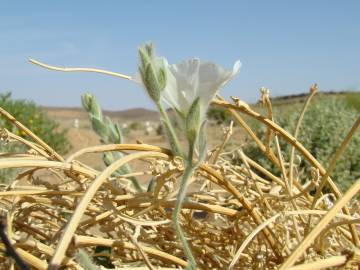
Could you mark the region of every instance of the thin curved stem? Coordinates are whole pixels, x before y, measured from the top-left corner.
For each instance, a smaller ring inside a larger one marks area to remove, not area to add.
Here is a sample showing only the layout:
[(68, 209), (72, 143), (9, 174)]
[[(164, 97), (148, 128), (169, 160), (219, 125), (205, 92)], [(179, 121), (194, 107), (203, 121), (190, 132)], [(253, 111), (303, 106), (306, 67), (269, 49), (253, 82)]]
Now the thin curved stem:
[[(316, 94), (317, 90), (317, 85), (315, 84), (311, 86), (310, 91), (310, 95), (308, 96), (306, 101), (303, 107), (300, 115), (298, 119), (294, 134), (294, 138), (297, 139), (300, 129), (300, 127), (306, 111), (314, 95)], [(295, 154), (295, 148), (293, 145), (291, 148), (290, 157), (289, 174), (289, 178), (290, 190), (292, 190), (293, 183), (294, 169), (293, 167)]]
[(52, 66), (33, 59), (29, 59), (30, 62), (34, 64), (50, 70), (65, 72), (91, 72), (103, 74), (113, 76), (118, 77), (129, 80), (133, 80), (131, 76), (118, 73), (101, 69), (93, 68), (74, 68), (62, 67)]
[(167, 130), (169, 142), (174, 156), (179, 156), (183, 157), (183, 156), (178, 138), (178, 137), (170, 120), (167, 113), (162, 105), (162, 104), (159, 103), (157, 106), (158, 106), (160, 114), (163, 120)]
[[(75, 246), (79, 247), (82, 246), (95, 246), (99, 245), (103, 246), (114, 247), (118, 246), (124, 248), (129, 249), (136, 250), (136, 246), (134, 244), (127, 242), (97, 237), (91, 237), (87, 236), (75, 235), (74, 238)], [(183, 260), (176, 257), (172, 255), (144, 245), (141, 245), (142, 248), (147, 254), (160, 259), (166, 261), (177, 264), (181, 266), (185, 267), (189, 264)]]
[(161, 153), (155, 152), (141, 152), (139, 153), (134, 153), (124, 157), (118, 160), (105, 169), (92, 183), (86, 192), (77, 206), (72, 216), (63, 233), (49, 266), (49, 270), (55, 269), (59, 268), (66, 251), (77, 228), (80, 222), (80, 220), (86, 210), (87, 207), (97, 191), (106, 180), (112, 173), (125, 164), (135, 159), (145, 158), (148, 157), (167, 158), (167, 155)]
[(323, 241), (323, 239), (327, 232), (339, 226), (351, 224), (359, 224), (360, 222), (360, 218), (356, 218), (358, 219), (349, 220), (345, 220), (333, 223), (334, 224), (331, 224), (325, 229), (320, 233), (319, 238), (319, 242), (322, 243)]
[(328, 181), (330, 175), (335, 167), (335, 166), (337, 162), (345, 151), (347, 146), (351, 140), (351, 139), (357, 130), (360, 126), (360, 117), (358, 117), (358, 118), (347, 135), (343, 141), (341, 145), (335, 154), (335, 155), (331, 161), (320, 183), (313, 200), (311, 208), (313, 208), (322, 191), (322, 190)]
[[(232, 183), (223, 177), (216, 171), (210, 167), (205, 164), (200, 165), (200, 169), (205, 172), (210, 176), (209, 180), (210, 180), (217, 184), (221, 186), (235, 197), (247, 211), (257, 225), (260, 225), (263, 221), (261, 213), (246, 199)], [(272, 249), (276, 257), (281, 261), (282, 260), (282, 256), (279, 246), (278, 248), (279, 241), (275, 238), (275, 234), (268, 228), (264, 228), (263, 233), (265, 237)]]
[(186, 167), (180, 184), (180, 188), (177, 197), (175, 208), (173, 214), (173, 220), (175, 227), (176, 232), (179, 239), (183, 246), (184, 251), (185, 255), (189, 261), (187, 268), (191, 270), (196, 270), (196, 263), (194, 257), (188, 244), (183, 231), (179, 220), (182, 204), (186, 196), (187, 184), (189, 180), (192, 176), (194, 171), (194, 167), (192, 161), (194, 149), (194, 143), (190, 142), (189, 147), (189, 153)]
[(56, 168), (71, 172), (72, 171), (91, 178), (95, 178), (97, 173), (96, 171), (85, 168), (81, 166), (75, 164), (67, 163), (56, 161), (40, 160), (36, 158), (7, 158), (5, 159), (0, 159), (0, 169), (11, 168), (23, 168), (27, 167), (50, 168)]
[(168, 149), (156, 146), (145, 144), (108, 144), (106, 145), (101, 145), (84, 148), (76, 152), (71, 155), (66, 159), (66, 163), (68, 163), (72, 161), (82, 155), (90, 153), (101, 153), (111, 151), (149, 151), (160, 152), (166, 154), (170, 156), (172, 152)]
[[(293, 211), (286, 211), (282, 213), (279, 213), (271, 217), (258, 226), (255, 230), (250, 233), (242, 243), (240, 247), (237, 251), (228, 269), (232, 269), (233, 268), (240, 257), (242, 253), (254, 237), (262, 230), (267, 226), (274, 222), (280, 217), (292, 216), (293, 217), (299, 215), (311, 215), (309, 216), (316, 215), (326, 215), (328, 211), (312, 210), (297, 210)], [(358, 223), (360, 219), (354, 219), (351, 217), (337, 214), (336, 217), (340, 218), (344, 218), (345, 220), (335, 223), (330, 227), (326, 230), (333, 228), (332, 227), (350, 223)], [(319, 238), (320, 236), (321, 237), (324, 231), (320, 234)], [(306, 269), (313, 269), (311, 268), (303, 268)]]
[[(326, 171), (324, 168), (316, 159), (299, 141), (286, 131), (278, 125), (269, 119), (264, 117), (258, 113), (252, 110), (247, 106), (238, 106), (227, 102), (223, 100), (214, 100), (213, 103), (223, 107), (227, 108), (231, 111), (240, 111), (270, 127), (288, 142), (296, 148), (313, 166), (317, 168), (322, 176), (326, 175)], [(342, 197), (342, 193), (335, 184), (330, 177), (327, 177), (327, 182), (333, 191), (333, 192), (338, 199)], [(359, 241), (359, 238), (353, 226), (351, 226), (351, 232), (354, 244), (358, 245)], [(350, 212), (347, 206), (345, 204), (343, 210), (345, 214), (349, 214)]]
[(63, 158), (52, 148), (36, 135), (29, 129), (20, 122), (8, 112), (2, 108), (0, 106), (0, 115), (4, 116), (6, 118), (10, 121), (18, 128), (23, 131), (38, 144), (46, 150), (49, 154), (49, 156), (54, 158), (59, 161), (63, 161)]
[(328, 212), (318, 223), (300, 244), (294, 251), (287, 259), (281, 267), (280, 270), (283, 270), (294, 265), (299, 258), (308, 247), (312, 244), (315, 239), (321, 232), (329, 222), (333, 219), (337, 212), (343, 208), (352, 198), (354, 196), (360, 191), (360, 179), (358, 179), (348, 191), (344, 195), (340, 200), (338, 200), (334, 206)]
[(315, 270), (319, 270), (343, 265), (347, 262), (347, 258), (345, 254), (341, 256), (335, 256), (328, 258), (304, 264), (298, 265), (288, 268), (285, 269), (287, 270), (306, 270), (310, 269)]
[[(335, 155), (330, 162), (329, 166), (326, 171), (326, 172), (322, 178), (311, 205), (311, 209), (315, 208), (316, 203), (320, 196), (322, 192), (322, 190), (330, 179), (329, 177), (332, 172), (334, 169), (337, 162), (345, 151), (354, 134), (360, 126), (360, 117), (358, 117), (358, 118), (345, 138), (342, 143), (338, 150), (336, 151)], [(360, 245), (360, 241), (355, 229), (354, 225), (350, 224), (351, 233), (353, 237), (355, 246), (356, 245)], [(311, 218), (310, 216), (307, 226), (305, 230), (305, 233), (307, 233), (310, 227), (311, 223)]]

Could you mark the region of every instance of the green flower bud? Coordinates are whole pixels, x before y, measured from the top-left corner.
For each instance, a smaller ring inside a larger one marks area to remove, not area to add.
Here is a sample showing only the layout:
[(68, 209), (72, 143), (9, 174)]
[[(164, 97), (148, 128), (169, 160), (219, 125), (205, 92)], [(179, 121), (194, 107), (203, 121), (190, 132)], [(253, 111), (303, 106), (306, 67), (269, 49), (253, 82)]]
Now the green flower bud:
[(139, 70), (143, 83), (149, 95), (154, 102), (158, 104), (160, 102), (161, 92), (166, 86), (166, 72), (164, 63), (162, 59), (155, 56), (153, 43), (149, 43), (139, 48), (139, 53), (141, 64), (140, 62)]
[(89, 92), (86, 93), (81, 96), (81, 100), (82, 104), (86, 111), (90, 111), (91, 107), (91, 95), (92, 97), (91, 93), (87, 93)]
[(144, 73), (145, 68), (151, 61), (151, 59), (149, 55), (147, 50), (143, 47), (140, 47), (139, 50), (139, 54), (141, 63), (139, 67), (140, 71)]
[(145, 49), (147, 53), (150, 58), (154, 58), (155, 52), (155, 47), (153, 43), (152, 42), (148, 42), (150, 43), (145, 44)]
[(144, 77), (142, 78), (145, 86), (149, 95), (154, 102), (157, 103), (160, 101), (160, 87), (156, 76), (155, 71), (152, 64), (149, 63), (146, 67), (145, 70)]
[(100, 106), (97, 101), (94, 95), (90, 93), (86, 92), (88, 93), (83, 94), (81, 97), (82, 104), (86, 111), (91, 113), (94, 117), (101, 119), (102, 119), (102, 114)]

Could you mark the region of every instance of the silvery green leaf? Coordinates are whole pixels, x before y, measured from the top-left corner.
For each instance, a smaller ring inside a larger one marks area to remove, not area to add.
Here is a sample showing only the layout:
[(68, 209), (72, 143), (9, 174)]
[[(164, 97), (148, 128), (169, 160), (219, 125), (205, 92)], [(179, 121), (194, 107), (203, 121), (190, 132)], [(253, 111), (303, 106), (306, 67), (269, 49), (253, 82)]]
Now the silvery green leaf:
[(158, 80), (159, 90), (161, 91), (165, 88), (166, 84), (166, 72), (164, 67), (163, 67), (159, 69), (158, 76)]
[(113, 152), (105, 152), (103, 155), (103, 160), (106, 166), (107, 166), (111, 165), (114, 161), (114, 157), (112, 153)]
[(189, 141), (190, 142), (194, 143), (195, 142), (198, 135), (199, 130), (200, 126), (200, 105), (199, 98), (196, 98), (194, 102), (192, 104), (187, 115), (186, 120), (186, 134)]
[[(123, 154), (119, 152), (105, 152), (103, 156), (103, 160), (106, 166), (108, 166), (112, 164), (114, 162), (118, 160), (123, 157)], [(115, 171), (114, 175), (119, 176), (130, 173), (130, 168), (128, 164), (125, 164), (125, 165), (121, 167), (117, 170)]]
[(115, 125), (109, 117), (105, 117), (105, 119), (104, 121), (108, 131), (108, 140), (107, 138), (108, 143), (121, 143), (121, 137), (119, 137), (119, 135), (118, 131), (115, 126)]
[[(108, 166), (112, 164), (114, 162), (122, 158), (123, 156), (123, 154), (119, 152), (105, 152), (103, 158), (104, 163)], [(125, 164), (114, 172), (113, 175), (119, 177), (125, 174), (127, 174), (131, 173), (131, 169), (129, 165), (127, 164)], [(144, 190), (143, 189), (138, 182), (135, 177), (129, 177), (129, 181), (130, 180), (137, 191), (141, 192)]]
[(181, 152), (180, 154), (177, 148), (178, 143), (176, 142), (176, 138), (174, 138), (170, 129), (169, 125), (165, 120), (161, 118), (160, 120), (164, 128), (165, 134), (169, 141), (170, 147), (174, 156), (181, 156)]
[(201, 162), (206, 158), (207, 152), (207, 140), (206, 131), (207, 121), (204, 121), (201, 126), (200, 129), (198, 138), (199, 156), (199, 162)]
[(95, 264), (92, 260), (92, 258), (83, 250), (81, 248), (76, 256), (76, 259), (81, 266), (86, 270), (100, 270), (100, 267)]
[(101, 139), (104, 143), (108, 143), (109, 133), (107, 126), (100, 120), (91, 114), (90, 115), (90, 119), (92, 126), (92, 127), (97, 134), (99, 135)]
[(116, 142), (120, 144), (123, 143), (123, 134), (118, 124), (116, 124), (118, 123), (114, 124), (114, 127), (116, 131), (118, 139), (118, 142)]
[[(102, 143), (122, 143), (123, 139), (120, 127), (116, 124), (108, 117), (103, 118), (101, 108), (96, 99), (91, 93), (87, 93), (82, 96), (82, 102), (85, 109), (88, 113), (91, 124), (93, 129), (100, 137)], [(103, 159), (104, 163), (108, 166), (115, 161), (123, 157), (123, 154), (119, 152), (108, 152), (103, 155)], [(125, 164), (114, 173), (114, 175), (119, 176), (126, 174), (131, 173), (131, 169), (129, 165)], [(138, 191), (142, 191), (142, 189), (134, 176), (129, 179), (132, 181), (133, 185)]]

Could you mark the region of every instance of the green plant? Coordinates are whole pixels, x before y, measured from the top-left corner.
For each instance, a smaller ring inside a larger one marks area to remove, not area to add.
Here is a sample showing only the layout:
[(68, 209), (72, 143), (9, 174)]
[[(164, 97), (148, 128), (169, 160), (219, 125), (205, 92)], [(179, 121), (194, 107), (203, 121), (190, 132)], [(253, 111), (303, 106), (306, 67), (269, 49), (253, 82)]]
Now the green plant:
[(159, 124), (156, 129), (156, 134), (159, 135), (164, 135), (164, 130), (163, 125)]
[(143, 127), (142, 126), (140, 123), (136, 122), (132, 122), (129, 126), (129, 128), (127, 129), (132, 130), (139, 130)]
[[(113, 122), (108, 116), (103, 117), (102, 110), (95, 96), (90, 93), (85, 93), (81, 98), (82, 104), (84, 108), (88, 113), (89, 118), (92, 128), (100, 137), (102, 143), (107, 144), (119, 144), (123, 143), (123, 136), (121, 128), (118, 124)], [(123, 154), (119, 152), (106, 152), (103, 156), (104, 163), (108, 166), (117, 160), (123, 157)], [(120, 175), (131, 173), (131, 167), (127, 164), (117, 170), (114, 174), (116, 176), (122, 176)], [(142, 190), (141, 186), (135, 178), (131, 177), (130, 179), (137, 190), (140, 191)]]
[(218, 124), (222, 123), (229, 124), (232, 118), (231, 113), (227, 110), (218, 106), (213, 105), (212, 107), (211, 105), (207, 113), (207, 116), (209, 120), (213, 120), (214, 121)]
[[(0, 152), (3, 153), (19, 153), (24, 152), (25, 148), (24, 146), (16, 143), (12, 143), (12, 144), (4, 142), (0, 142)], [(6, 184), (10, 183), (15, 179), (17, 174), (19, 170), (14, 168), (8, 168), (6, 169), (1, 169), (0, 172), (0, 183), (6, 183)]]
[(346, 101), (349, 106), (355, 109), (359, 112), (360, 112), (360, 93), (351, 92), (346, 94)]
[[(29, 128), (34, 133), (43, 139), (48, 144), (59, 153), (63, 154), (67, 153), (70, 148), (70, 145), (66, 137), (66, 130), (61, 130), (58, 123), (48, 117), (34, 102), (25, 100), (13, 100), (10, 92), (0, 94), (0, 107), (4, 109), (14, 116), (19, 121)], [(24, 146), (18, 143), (13, 142), (9, 143), (2, 141), (0, 145), (0, 152), (5, 153), (20, 153), (26, 150)], [(25, 133), (25, 132), (19, 130), (9, 121), (3, 118), (0, 118), (0, 127), (4, 128), (17, 135), (26, 139), (29, 139)], [(18, 171), (17, 169), (2, 169), (0, 172), (0, 183), (9, 183), (13, 181)]]
[[(39, 137), (55, 150), (61, 154), (66, 154), (70, 149), (70, 145), (66, 137), (67, 130), (59, 128), (59, 124), (47, 116), (34, 102), (26, 100), (13, 100), (10, 93), (0, 94), (0, 106), (7, 111)], [(18, 129), (8, 121), (2, 118), (0, 120), (0, 126), (22, 137), (27, 138), (26, 134)]]
[[(316, 103), (312, 104), (306, 113), (301, 126), (298, 139), (314, 156), (318, 161), (326, 167), (328, 164), (358, 116), (358, 112), (354, 108), (349, 106), (344, 100), (340, 100), (334, 97), (330, 97), (322, 100), (317, 99)], [(355, 180), (360, 177), (360, 134), (358, 131), (352, 139), (345, 153), (338, 162), (331, 176), (342, 190), (346, 191)], [(299, 113), (300, 112), (293, 112), (289, 114), (279, 111), (275, 109), (274, 118), (275, 116), (275, 122), (291, 133), (293, 134)], [(252, 158), (268, 169), (276, 170), (273, 164), (266, 159), (262, 153), (254, 143), (251, 143), (245, 147), (245, 152)], [(290, 146), (284, 142), (280, 141), (281, 150), (284, 156), (285, 160), (289, 160)], [(265, 134), (265, 129), (260, 129), (258, 133), (259, 137), (264, 138)], [(303, 161), (300, 166), (304, 169), (305, 165)]]

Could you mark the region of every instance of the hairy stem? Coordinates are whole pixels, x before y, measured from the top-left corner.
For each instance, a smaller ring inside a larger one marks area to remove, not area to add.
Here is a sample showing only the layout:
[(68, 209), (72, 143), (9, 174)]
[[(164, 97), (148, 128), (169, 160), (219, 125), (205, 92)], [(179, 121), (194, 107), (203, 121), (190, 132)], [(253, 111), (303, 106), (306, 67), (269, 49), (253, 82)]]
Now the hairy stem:
[(167, 113), (161, 103), (157, 104), (161, 116), (165, 122), (167, 126), (167, 128), (169, 132), (168, 136), (171, 136), (171, 138), (169, 138), (172, 151), (174, 156), (183, 156), (180, 146), (179, 141), (172, 124), (169, 118)]
[(175, 227), (176, 233), (183, 247), (185, 255), (189, 262), (187, 269), (196, 270), (196, 263), (194, 257), (188, 244), (183, 231), (180, 224), (179, 220), (179, 216), (181, 211), (181, 207), (186, 195), (187, 184), (192, 175), (194, 171), (194, 167), (192, 161), (194, 149), (194, 143), (189, 143), (189, 154), (186, 167), (182, 178), (179, 190), (177, 197), (175, 208), (173, 214), (173, 220)]

